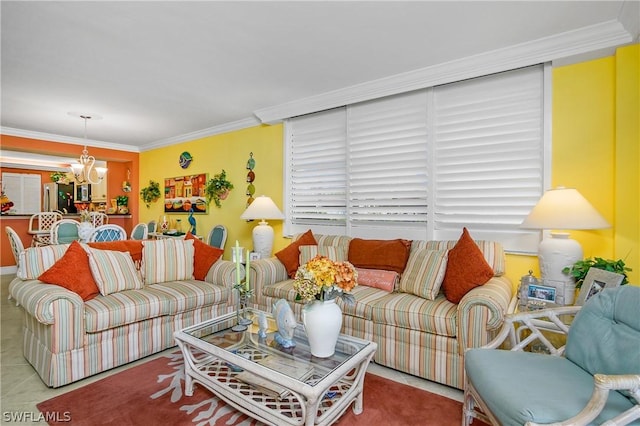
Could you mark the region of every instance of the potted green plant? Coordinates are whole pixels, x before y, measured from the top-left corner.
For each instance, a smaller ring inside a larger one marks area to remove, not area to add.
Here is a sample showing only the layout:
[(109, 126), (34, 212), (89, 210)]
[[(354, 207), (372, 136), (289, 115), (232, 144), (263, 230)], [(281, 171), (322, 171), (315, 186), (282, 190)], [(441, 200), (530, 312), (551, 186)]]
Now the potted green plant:
[(60, 183), (65, 183), (67, 180), (67, 174), (64, 172), (57, 171), (50, 174), (50, 176), (51, 180), (55, 183), (62, 182)]
[(213, 200), (217, 207), (221, 207), (221, 200), (226, 199), (229, 193), (234, 187), (232, 183), (226, 179), (226, 171), (223, 169), (221, 173), (215, 174), (213, 178), (209, 180), (205, 186), (205, 194), (208, 204)]
[(147, 208), (150, 208), (150, 203), (155, 202), (159, 199), (161, 195), (159, 183), (152, 180), (150, 180), (148, 186), (141, 189), (140, 193), (141, 197)]
[(128, 206), (127, 208), (128, 203), (128, 199), (129, 197), (125, 195), (118, 195), (120, 196), (116, 196), (116, 201), (118, 208), (118, 212), (122, 214), (127, 214), (128, 212)]
[(618, 260), (608, 260), (597, 257), (593, 258), (589, 258), (575, 262), (572, 266), (565, 267), (562, 272), (573, 277), (576, 283), (576, 288), (580, 288), (590, 268), (596, 268), (623, 275), (624, 277), (621, 284), (623, 285), (628, 283), (627, 274), (625, 273), (633, 270), (626, 266), (624, 261), (620, 259)]

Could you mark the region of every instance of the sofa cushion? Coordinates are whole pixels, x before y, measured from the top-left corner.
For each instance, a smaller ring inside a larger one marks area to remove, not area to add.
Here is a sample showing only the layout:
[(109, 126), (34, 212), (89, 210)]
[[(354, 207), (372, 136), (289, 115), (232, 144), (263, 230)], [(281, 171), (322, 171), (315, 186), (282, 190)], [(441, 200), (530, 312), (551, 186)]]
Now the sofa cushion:
[(359, 286), (360, 285), (377, 288), (389, 292), (394, 291), (398, 285), (400, 276), (397, 272), (375, 269), (355, 268), (358, 274), (357, 281)]
[(375, 240), (355, 238), (349, 243), (348, 259), (354, 266), (362, 268), (373, 269), (391, 270), (399, 273), (403, 273), (408, 259), (412, 241), (399, 239), (391, 240)]
[(300, 253), (299, 260), (299, 264), (303, 265), (318, 255), (324, 256), (333, 261), (341, 262), (346, 260), (346, 251), (336, 246), (303, 245), (299, 247)]
[[(487, 262), (493, 270), (495, 276), (500, 276), (504, 275), (506, 266), (506, 260), (504, 250), (502, 244), (494, 241), (476, 240), (475, 242)], [(458, 240), (430, 241), (422, 241), (414, 240), (412, 244), (412, 250), (423, 248), (434, 250), (450, 250), (457, 244)]]
[[(484, 402), (503, 425), (520, 425), (530, 422), (545, 424), (557, 422), (571, 418), (579, 412), (590, 399), (593, 389), (593, 377), (588, 373), (564, 357), (525, 352), (487, 349), (471, 349), (465, 355), (465, 367), (469, 380), (482, 396)], [(591, 424), (599, 424), (632, 407), (632, 403), (619, 392), (613, 391), (609, 395), (604, 410)]]
[(58, 245), (54, 245), (35, 247), (29, 247), (22, 252), (19, 257), (19, 267), (17, 273), (17, 277), (26, 280), (34, 280), (51, 267), (65, 254), (70, 244), (62, 244)]
[(120, 291), (136, 289), (141, 289), (143, 285), (140, 279), (139, 274), (129, 253), (125, 252), (88, 248), (87, 251), (90, 265), (93, 276), (101, 294), (104, 296)]
[(108, 250), (126, 252), (128, 251), (137, 268), (139, 269), (141, 265), (143, 245), (141, 240), (120, 240), (118, 241), (96, 242), (92, 242), (86, 243), (89, 247), (102, 250)]
[(341, 307), (343, 314), (361, 318), (368, 320), (372, 320), (372, 307), (375, 302), (390, 293), (378, 288), (363, 286), (357, 286), (352, 289), (351, 293), (355, 298), (355, 302), (352, 306), (345, 303), (339, 298), (337, 304)]
[(458, 242), (449, 252), (446, 271), (442, 287), (446, 298), (453, 303), (459, 303), (463, 296), (468, 292), (474, 288), (483, 285), (494, 276), (494, 272), (486, 261), (481, 251), (471, 237), (467, 229), (463, 228), (463, 233)]
[(352, 238), (348, 236), (342, 235), (329, 235), (322, 234), (318, 235), (314, 235), (318, 246), (329, 246), (340, 247), (346, 254), (348, 251), (350, 242)]
[(45, 283), (58, 285), (76, 293), (85, 301), (89, 300), (101, 293), (93, 277), (90, 266), (87, 252), (83, 248), (78, 242), (73, 241), (64, 255), (50, 268), (40, 275), (38, 279)]
[(316, 239), (315, 239), (311, 230), (309, 230), (300, 236), (297, 240), (293, 241), (290, 245), (274, 254), (285, 266), (289, 277), (293, 278), (299, 267), (299, 247), (303, 245), (317, 245)]
[(450, 302), (441, 294), (433, 301), (407, 293), (392, 293), (376, 300), (372, 305), (372, 321), (376, 323), (440, 335), (445, 336), (455, 337), (457, 324), (457, 305)]
[(171, 315), (196, 309), (201, 307), (226, 303), (229, 297), (229, 289), (223, 286), (195, 280), (187, 280), (183, 281), (167, 282), (147, 286), (141, 290), (129, 290), (111, 294), (107, 296), (99, 296), (92, 300), (85, 303), (85, 325), (88, 332), (96, 332), (166, 315)]
[(225, 250), (211, 246), (201, 241), (191, 234), (189, 231), (184, 239), (189, 240), (193, 240), (194, 248), (194, 270), (193, 275), (196, 280), (204, 280), (210, 268), (223, 254)]
[[(296, 295), (297, 293), (293, 286), (294, 280), (290, 279), (265, 286), (262, 291), (263, 295), (278, 299), (282, 298), (290, 302), (296, 301)], [(304, 303), (300, 299), (299, 303)]]
[(143, 241), (143, 257), (141, 271), (146, 285), (162, 282), (193, 279), (194, 265), (194, 245), (193, 240), (188, 240), (172, 238), (158, 240), (147, 240)]
[(413, 294), (433, 301), (437, 296), (444, 278), (445, 273), (447, 266), (447, 251), (443, 250), (439, 251), (424, 249), (412, 250), (404, 272), (401, 277), (398, 289), (402, 292)]

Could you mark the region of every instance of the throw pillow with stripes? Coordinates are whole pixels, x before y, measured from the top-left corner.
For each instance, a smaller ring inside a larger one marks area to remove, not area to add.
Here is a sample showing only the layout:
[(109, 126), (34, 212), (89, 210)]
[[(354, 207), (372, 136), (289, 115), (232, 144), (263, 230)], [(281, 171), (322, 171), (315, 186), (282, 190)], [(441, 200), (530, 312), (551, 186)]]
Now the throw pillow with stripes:
[(143, 285), (133, 260), (129, 252), (125, 252), (106, 250), (102, 250), (85, 247), (89, 257), (89, 263), (93, 277), (100, 291), (103, 296), (125, 290), (142, 289)]
[(408, 293), (431, 300), (435, 300), (440, 290), (445, 275), (447, 263), (447, 250), (415, 249), (411, 251), (404, 273), (402, 275), (398, 288), (400, 292)]
[(172, 238), (157, 240), (143, 240), (143, 246), (144, 244), (141, 269), (144, 281), (147, 285), (156, 283), (180, 280), (194, 279), (194, 247), (193, 240), (188, 240)]

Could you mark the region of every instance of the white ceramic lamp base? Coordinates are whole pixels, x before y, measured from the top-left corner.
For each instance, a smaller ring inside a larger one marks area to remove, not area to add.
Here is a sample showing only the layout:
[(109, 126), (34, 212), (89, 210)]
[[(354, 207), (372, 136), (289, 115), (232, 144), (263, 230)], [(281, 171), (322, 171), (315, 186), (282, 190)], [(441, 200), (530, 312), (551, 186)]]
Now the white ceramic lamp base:
[(254, 228), (252, 233), (253, 241), (253, 251), (259, 253), (261, 258), (267, 258), (271, 257), (274, 239), (274, 230), (267, 222), (263, 220)]
[(583, 252), (582, 248), (578, 242), (569, 238), (569, 233), (551, 232), (551, 238), (543, 239), (539, 246), (539, 250), (538, 255), (542, 281), (542, 285), (550, 285), (557, 288), (557, 298), (556, 303), (567, 305), (573, 304), (575, 284), (572, 277), (562, 272), (565, 267), (570, 267), (577, 261), (583, 259)]

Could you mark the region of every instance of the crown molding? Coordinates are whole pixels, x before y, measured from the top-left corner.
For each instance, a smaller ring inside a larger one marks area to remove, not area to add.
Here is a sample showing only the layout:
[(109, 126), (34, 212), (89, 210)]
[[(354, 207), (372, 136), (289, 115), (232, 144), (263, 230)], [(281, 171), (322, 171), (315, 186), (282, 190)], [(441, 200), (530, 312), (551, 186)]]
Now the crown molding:
[(314, 96), (254, 111), (255, 115), (265, 124), (273, 124), (292, 117), (392, 95), (481, 76), (586, 53), (596, 50), (615, 47), (632, 41), (632, 36), (617, 19), (608, 21), (555, 35), (424, 68), (375, 80)]
[(184, 142), (192, 141), (206, 137), (230, 132), (256, 126), (262, 124), (257, 118), (251, 117), (219, 125), (185, 134), (159, 140), (145, 145), (140, 148), (141, 153), (142, 152), (149, 150), (168, 146)]
[(6, 127), (0, 127), (0, 134), (4, 135), (35, 139), (53, 142), (66, 143), (76, 145), (86, 145), (92, 147), (109, 149), (132, 152), (139, 152), (139, 148), (135, 146), (108, 142), (66, 136), (41, 132), (32, 131)]

